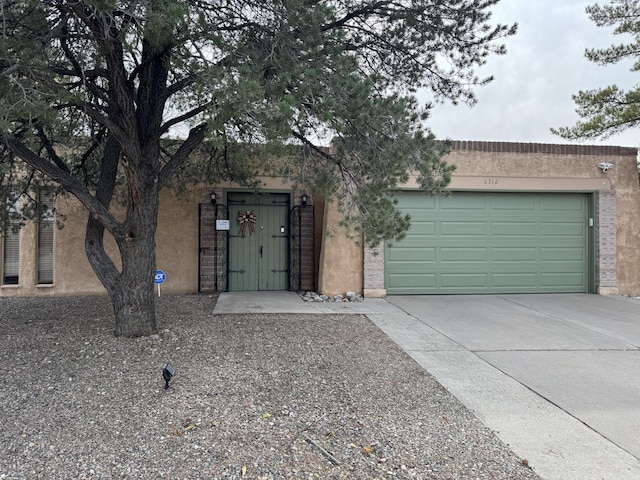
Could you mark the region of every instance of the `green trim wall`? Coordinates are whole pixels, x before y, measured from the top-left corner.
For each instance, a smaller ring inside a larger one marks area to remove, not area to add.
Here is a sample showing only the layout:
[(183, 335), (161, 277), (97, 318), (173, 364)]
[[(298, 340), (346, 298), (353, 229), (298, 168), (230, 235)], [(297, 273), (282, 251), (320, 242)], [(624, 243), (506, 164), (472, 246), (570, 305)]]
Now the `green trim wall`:
[(385, 287), (388, 294), (568, 293), (588, 292), (591, 288), (590, 272), (593, 261), (590, 251), (591, 237), (589, 222), (590, 215), (590, 195), (582, 193), (536, 193), (454, 192), (448, 197), (430, 197), (418, 192), (399, 192), (396, 196), (400, 210), (411, 215), (412, 226), (405, 239), (394, 244), (385, 244)]

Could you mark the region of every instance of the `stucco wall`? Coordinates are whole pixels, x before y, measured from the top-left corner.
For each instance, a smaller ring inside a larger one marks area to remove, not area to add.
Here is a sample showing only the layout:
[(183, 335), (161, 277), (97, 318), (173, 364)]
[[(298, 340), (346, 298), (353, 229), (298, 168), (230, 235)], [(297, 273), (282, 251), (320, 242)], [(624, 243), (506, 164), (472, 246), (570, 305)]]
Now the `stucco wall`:
[(156, 260), (157, 268), (166, 272), (167, 280), (161, 287), (163, 292), (172, 293), (190, 293), (197, 292), (198, 282), (198, 249), (199, 245), (198, 236), (198, 208), (197, 204), (200, 197), (200, 192), (197, 188), (178, 196), (169, 190), (162, 191), (156, 237)]
[[(106, 292), (92, 269), (87, 259), (84, 248), (84, 239), (87, 213), (83, 206), (73, 196), (57, 197), (56, 203), (57, 219), (64, 219), (64, 227), (54, 231), (54, 281), (52, 285), (36, 285), (36, 256), (37, 234), (35, 226), (31, 223), (22, 228), (20, 235), (20, 275), (19, 286), (0, 286), (0, 296), (69, 295), (102, 295)], [(200, 190), (191, 190), (178, 197), (169, 189), (161, 194), (156, 242), (157, 246), (157, 266), (167, 274), (167, 279), (161, 290), (167, 293), (197, 292), (198, 250), (198, 215), (197, 206)], [(116, 243), (108, 233), (105, 238), (105, 244), (112, 259), (119, 265), (119, 259)]]
[(344, 228), (339, 226), (342, 216), (335, 204), (327, 203), (324, 209), (323, 233), (320, 256), (318, 287), (319, 292), (329, 296), (342, 295), (349, 291), (363, 293), (363, 248), (356, 240), (350, 237)]
[[(20, 238), (20, 285), (0, 285), (0, 296), (69, 295), (104, 295), (105, 291), (87, 260), (84, 248), (84, 241), (87, 213), (83, 206), (72, 196), (56, 198), (57, 219), (64, 219), (64, 227), (54, 231), (54, 281), (52, 285), (36, 285), (37, 230), (32, 222), (21, 229)], [(197, 185), (178, 195), (166, 188), (161, 194), (156, 239), (156, 267), (166, 272), (167, 280), (162, 286), (162, 293), (198, 293), (199, 271), (199, 204), (210, 207), (210, 192), (215, 191), (221, 204), (225, 202), (225, 193), (229, 191), (247, 190), (234, 182), (225, 182), (215, 186)], [(284, 179), (266, 176), (258, 176), (262, 189), (290, 193), (291, 187)], [(105, 243), (111, 256), (118, 265), (119, 257), (115, 241), (107, 233)], [(310, 265), (319, 257), (319, 246), (314, 251), (309, 251), (310, 259), (304, 263)], [(323, 199), (312, 197), (307, 210), (317, 201), (322, 212)], [(314, 283), (311, 279), (304, 283), (308, 287)], [(2, 252), (2, 238), (0, 234), (0, 252)], [(299, 192), (294, 198), (299, 202)]]

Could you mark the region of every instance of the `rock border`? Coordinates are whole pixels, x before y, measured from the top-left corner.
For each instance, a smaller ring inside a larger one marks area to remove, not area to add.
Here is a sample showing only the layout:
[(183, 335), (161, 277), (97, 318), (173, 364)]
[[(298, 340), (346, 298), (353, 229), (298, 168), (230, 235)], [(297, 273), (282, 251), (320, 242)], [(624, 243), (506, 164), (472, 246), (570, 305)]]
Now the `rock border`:
[(347, 302), (361, 302), (365, 299), (363, 296), (352, 291), (348, 291), (343, 295), (339, 295), (329, 296), (312, 291), (307, 291), (303, 292), (297, 292), (305, 302), (330, 302), (334, 303)]

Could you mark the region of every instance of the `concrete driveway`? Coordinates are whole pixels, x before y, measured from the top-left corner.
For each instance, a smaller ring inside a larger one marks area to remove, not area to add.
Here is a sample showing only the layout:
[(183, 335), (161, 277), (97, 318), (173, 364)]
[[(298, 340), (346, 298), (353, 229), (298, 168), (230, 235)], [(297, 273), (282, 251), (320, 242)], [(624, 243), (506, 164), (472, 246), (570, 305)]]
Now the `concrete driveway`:
[(565, 295), (436, 296), (390, 296), (387, 301), (399, 308), (395, 314), (368, 314), (371, 319), (504, 440), (520, 456), (527, 459), (539, 474), (545, 479), (640, 479), (640, 299), (572, 294)]

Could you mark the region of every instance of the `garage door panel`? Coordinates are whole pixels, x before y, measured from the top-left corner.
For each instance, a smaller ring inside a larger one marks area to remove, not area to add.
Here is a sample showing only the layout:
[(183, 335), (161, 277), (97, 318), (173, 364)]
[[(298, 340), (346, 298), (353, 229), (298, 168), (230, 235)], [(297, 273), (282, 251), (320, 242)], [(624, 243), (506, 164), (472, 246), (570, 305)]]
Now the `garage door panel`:
[(412, 227), (412, 230), (414, 227), (417, 231), (418, 228), (429, 229), (429, 228), (434, 229), (431, 231), (435, 231), (435, 223), (433, 220), (434, 217), (433, 214), (428, 215), (420, 214), (416, 214), (411, 212), (403, 211), (403, 213), (409, 214)]
[(440, 261), (443, 263), (479, 262), (487, 262), (488, 248), (448, 248), (444, 247), (440, 249)]
[(400, 275), (427, 274), (434, 275), (439, 271), (433, 266), (437, 265), (436, 262), (424, 261), (414, 261), (410, 262), (399, 262), (402, 268), (401, 273), (396, 273), (396, 275)]
[(539, 270), (541, 274), (545, 273), (554, 274), (564, 273), (573, 274), (583, 275), (584, 273), (580, 269), (582, 262), (578, 261), (546, 261)]
[(410, 250), (430, 248), (436, 248), (434, 247), (429, 247), (435, 243), (435, 236), (420, 235), (420, 236), (413, 237), (413, 236), (406, 238), (401, 242), (395, 243), (394, 246), (396, 250)]
[(538, 281), (538, 273), (506, 273), (504, 274), (496, 273), (492, 275), (492, 287), (494, 288), (519, 290), (523, 288), (535, 288)]
[(515, 293), (586, 292), (588, 288), (588, 203), (586, 194), (506, 193), (458, 192), (449, 197), (427, 198), (428, 210), (418, 208), (425, 197), (408, 192), (398, 195), (400, 210), (420, 216), (422, 222), (414, 223), (404, 240), (385, 249), (385, 286), (389, 294), (462, 293)]
[(567, 236), (583, 238), (584, 234), (584, 223), (571, 222), (563, 223), (541, 223), (542, 235), (546, 237)]
[(438, 231), (441, 236), (454, 236), (467, 237), (478, 236), (485, 237), (487, 233), (486, 222), (478, 222), (470, 221), (466, 222), (456, 221), (440, 221)]
[(577, 194), (549, 194), (544, 197), (540, 197), (540, 208), (542, 212), (585, 212), (584, 196)]
[(515, 221), (509, 222), (502, 221), (492, 222), (492, 233), (494, 237), (514, 237), (527, 238), (535, 235), (536, 233), (537, 224), (533, 222), (519, 222)]
[(584, 249), (576, 248), (541, 248), (541, 257), (542, 261), (557, 262), (577, 262), (581, 265), (586, 259), (586, 252)]
[(578, 287), (582, 285), (584, 281), (584, 277), (582, 275), (575, 273), (542, 273), (541, 276), (542, 283), (544, 287), (552, 288), (570, 286)]
[(501, 263), (506, 262), (513, 263), (514, 269), (518, 262), (535, 262), (537, 259), (537, 248), (533, 247), (507, 247), (505, 248), (491, 248), (491, 260), (494, 262)]
[(488, 274), (480, 274), (460, 273), (458, 274), (450, 273), (440, 275), (440, 284), (441, 288), (450, 290), (454, 289), (467, 288), (472, 287), (478, 289), (482, 289), (486, 288), (487, 282)]
[(436, 248), (429, 248), (419, 249), (415, 249), (393, 249), (390, 253), (390, 260), (399, 264), (399, 265), (403, 262), (410, 264), (413, 262), (434, 262), (436, 257)]
[(411, 238), (423, 236), (432, 236), (436, 234), (436, 223), (432, 221), (430, 222), (424, 222), (426, 221), (419, 222), (415, 221), (412, 217), (411, 224)]
[[(402, 279), (401, 279), (407, 290), (408, 294), (410, 290), (414, 290), (409, 293), (420, 293), (424, 290), (425, 286), (432, 289), (436, 287), (436, 276), (432, 274), (421, 273), (417, 273), (413, 274), (403, 274)], [(394, 280), (400, 280), (399, 278)], [(392, 278), (393, 281), (393, 275)]]

